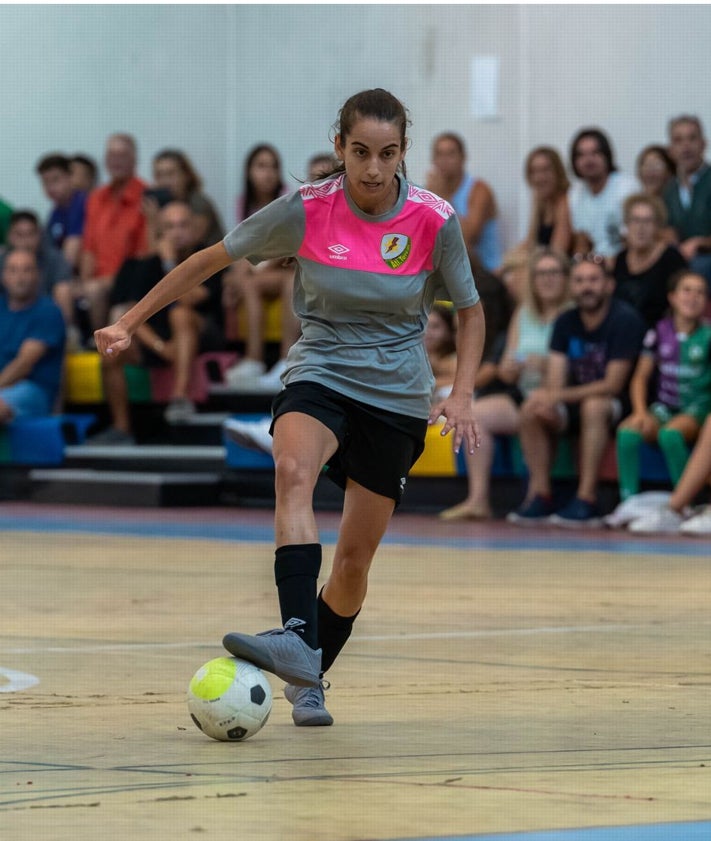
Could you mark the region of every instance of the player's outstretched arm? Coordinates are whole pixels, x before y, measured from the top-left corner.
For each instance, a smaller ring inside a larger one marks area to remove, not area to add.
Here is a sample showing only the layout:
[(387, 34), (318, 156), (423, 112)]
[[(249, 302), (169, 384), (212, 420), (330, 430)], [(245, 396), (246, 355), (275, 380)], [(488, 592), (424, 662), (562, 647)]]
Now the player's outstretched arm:
[(232, 259), (221, 242), (192, 255), (172, 270), (138, 302), (114, 324), (98, 330), (94, 333), (97, 349), (103, 355), (117, 354), (127, 349), (137, 328), (147, 321), (150, 317), (231, 263)]

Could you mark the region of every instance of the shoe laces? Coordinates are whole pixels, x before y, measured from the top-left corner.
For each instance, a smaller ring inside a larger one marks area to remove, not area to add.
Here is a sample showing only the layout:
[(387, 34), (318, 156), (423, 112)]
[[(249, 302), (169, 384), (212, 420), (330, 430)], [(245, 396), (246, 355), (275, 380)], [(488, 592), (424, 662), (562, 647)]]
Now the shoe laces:
[(322, 679), (317, 687), (309, 687), (304, 694), (302, 705), (303, 706), (311, 708), (321, 708), (324, 704), (324, 692), (330, 689), (330, 682)]

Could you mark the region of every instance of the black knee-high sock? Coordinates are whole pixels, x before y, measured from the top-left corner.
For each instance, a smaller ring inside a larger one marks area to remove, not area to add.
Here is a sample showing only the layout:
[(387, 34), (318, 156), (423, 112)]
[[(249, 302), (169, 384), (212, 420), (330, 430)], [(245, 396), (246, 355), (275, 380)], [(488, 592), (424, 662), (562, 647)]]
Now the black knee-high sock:
[(349, 617), (344, 617), (335, 613), (323, 599), (323, 590), (318, 595), (318, 643), (322, 650), (322, 673), (326, 672), (331, 666), (346, 643), (351, 633), (353, 624), (360, 611)]
[(318, 627), (316, 593), (322, 553), (320, 544), (295, 544), (280, 547), (276, 550), (274, 568), (283, 625), (301, 634), (308, 645), (314, 649), (318, 649)]

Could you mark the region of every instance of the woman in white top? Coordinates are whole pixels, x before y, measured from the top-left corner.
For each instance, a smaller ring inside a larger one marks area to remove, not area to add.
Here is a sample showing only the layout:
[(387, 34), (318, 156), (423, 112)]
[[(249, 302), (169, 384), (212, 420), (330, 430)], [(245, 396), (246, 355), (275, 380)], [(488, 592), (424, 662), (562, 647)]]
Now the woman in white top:
[(519, 429), (520, 407), (527, 395), (540, 384), (545, 371), (550, 337), (555, 319), (568, 305), (568, 286), (569, 264), (566, 256), (548, 248), (535, 251), (531, 259), (528, 280), (523, 299), (515, 311), (508, 329), (506, 344), (496, 373), (502, 385), (501, 391), (487, 395), (475, 401), (476, 413), (480, 435), (480, 446), (475, 455), (465, 453), (468, 479), (468, 495), (462, 502), (440, 513), (440, 518), (448, 520), (471, 519), (490, 519), (492, 514), (489, 496), (489, 483), (496, 435), (516, 435)]

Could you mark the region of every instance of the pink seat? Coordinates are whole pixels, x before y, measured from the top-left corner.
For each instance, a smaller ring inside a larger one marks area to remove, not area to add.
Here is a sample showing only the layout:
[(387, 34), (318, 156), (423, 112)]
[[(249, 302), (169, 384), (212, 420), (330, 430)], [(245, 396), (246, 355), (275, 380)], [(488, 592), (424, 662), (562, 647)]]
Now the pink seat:
[[(227, 369), (236, 361), (237, 357), (236, 353), (220, 352), (212, 352), (199, 355), (193, 362), (188, 393), (189, 399), (196, 403), (203, 403), (208, 399), (210, 385), (215, 381), (210, 378), (209, 369), (210, 363), (216, 363), (219, 373), (219, 381), (224, 383), (224, 376)], [(156, 403), (167, 403), (171, 399), (173, 382), (173, 374), (171, 368), (151, 368), (150, 373), (152, 398)]]

